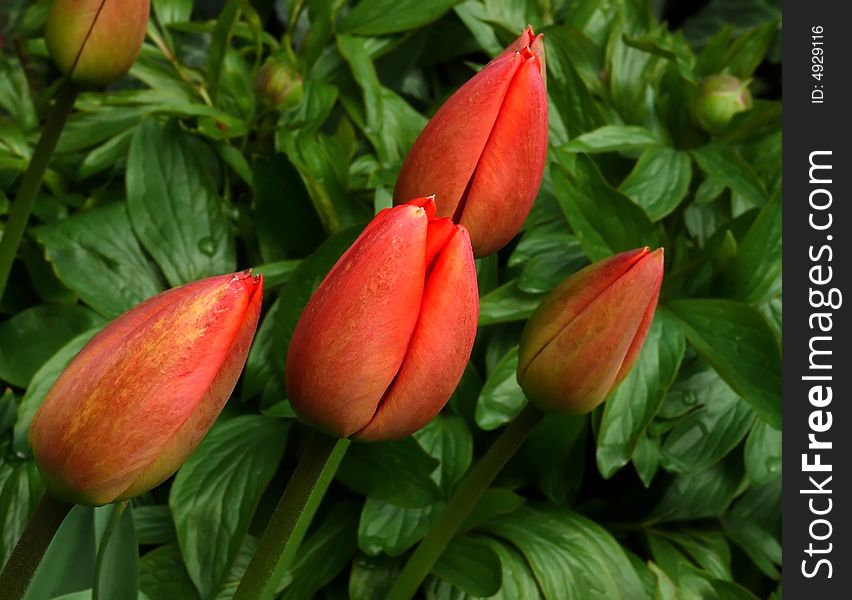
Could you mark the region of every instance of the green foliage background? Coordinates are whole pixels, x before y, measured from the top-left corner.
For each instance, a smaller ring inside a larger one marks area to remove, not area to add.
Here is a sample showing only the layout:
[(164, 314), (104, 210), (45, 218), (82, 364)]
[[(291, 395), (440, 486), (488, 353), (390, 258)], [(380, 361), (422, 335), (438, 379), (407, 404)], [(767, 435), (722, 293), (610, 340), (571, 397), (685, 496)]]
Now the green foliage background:
[[(514, 378), (520, 329), (548, 289), (589, 262), (639, 245), (666, 246), (666, 277), (658, 313), (638, 365), (605, 405), (586, 418), (548, 416), (498, 479), (425, 582), (426, 598), (583, 599), (780, 598), (780, 390), (781, 258), (780, 3), (772, 0), (712, 0), (696, 12), (643, 0), (359, 0), (251, 1), (152, 0), (152, 23), (140, 58), (128, 76), (107, 90), (82, 94), (57, 150), (0, 311), (0, 557), (4, 562), (43, 489), (26, 440), (30, 418), (64, 364), (107, 321), (160, 290), (206, 276), (254, 266), (267, 277), (264, 316), (241, 383), (215, 428), (175, 477), (121, 511), (76, 507), (58, 534), (27, 598), (102, 598), (230, 598), (295, 462), (304, 436), (285, 399), (283, 368), (289, 337), (311, 291), (376, 210), (390, 205), (395, 174), (417, 133), (445, 98), (529, 23), (545, 33), (550, 107), (550, 159), (539, 198), (516, 243), (478, 263), (482, 308), (475, 354), (449, 407), (425, 429), (400, 442), (352, 446), (300, 554), (279, 587), (282, 598), (380, 598), (463, 474), (525, 402)], [(0, 9), (0, 224), (34, 145), (59, 78), (46, 57), (42, 32), (49, 1), (9, 0)], [(752, 81), (755, 105), (713, 137), (699, 130), (691, 109), (701, 77), (724, 72)], [(305, 79), (305, 99), (295, 111), (279, 114), (263, 108), (253, 96), (254, 73), (271, 52), (291, 53)], [(660, 23), (665, 10), (677, 27)]]

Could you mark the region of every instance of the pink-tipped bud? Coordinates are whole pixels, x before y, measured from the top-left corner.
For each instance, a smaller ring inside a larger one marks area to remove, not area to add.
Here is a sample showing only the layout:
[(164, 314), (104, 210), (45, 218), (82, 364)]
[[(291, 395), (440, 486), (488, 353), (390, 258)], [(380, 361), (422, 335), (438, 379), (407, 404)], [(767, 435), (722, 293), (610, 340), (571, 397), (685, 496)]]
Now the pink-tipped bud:
[(460, 380), (472, 350), (478, 320), (478, 297), (474, 259), (466, 230), (445, 218), (435, 218), (434, 198), (423, 198), (380, 212), (327, 275), (306, 306), (293, 335), (287, 356), (286, 371), (288, 397), (295, 411), (307, 421), (334, 435), (367, 441), (395, 439), (409, 435), (427, 424), (445, 405)]
[(108, 85), (122, 76), (131, 68), (139, 53), (146, 33), (149, 15), (149, 0), (54, 0), (47, 21), (45, 35), (48, 52), (58, 68), (75, 82), (86, 85)]
[(752, 98), (749, 88), (749, 82), (740, 80), (734, 76), (722, 74), (704, 78), (699, 85), (699, 95), (696, 102), (695, 109), (696, 116), (702, 128), (711, 133), (720, 131), (726, 127), (735, 114), (748, 110), (752, 107)]
[(35, 416), (29, 433), (35, 459), (52, 495), (60, 499), (87, 505), (100, 505), (136, 496), (156, 486), (178, 469), (213, 424), (233, 390), (242, 369), (257, 326), (262, 298), (262, 278), (244, 272), (209, 278), (158, 294), (113, 320), (79, 352), (55, 382)]
[(561, 413), (581, 414), (593, 410), (624, 379), (638, 356), (652, 322), (663, 274), (663, 250), (650, 251), (645, 248), (622, 253), (591, 265), (574, 274), (548, 295), (526, 325), (520, 343), (517, 379), (529, 400), (543, 410)]
[(489, 63), (449, 98), (429, 122), (415, 142), (404, 162), (394, 192), (395, 202), (400, 203), (417, 196), (436, 195), (438, 216), (451, 218), (469, 230), (475, 256), (494, 254), (515, 236), (529, 213), (541, 183), (546, 160), (548, 127), (547, 118), (546, 72), (543, 39), (529, 27), (501, 54)]

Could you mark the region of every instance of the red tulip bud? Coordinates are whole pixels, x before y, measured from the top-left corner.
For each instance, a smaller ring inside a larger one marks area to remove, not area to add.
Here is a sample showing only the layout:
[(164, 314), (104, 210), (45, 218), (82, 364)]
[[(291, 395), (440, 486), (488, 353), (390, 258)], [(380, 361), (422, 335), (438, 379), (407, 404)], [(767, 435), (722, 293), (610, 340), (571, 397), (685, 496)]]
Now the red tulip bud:
[(663, 274), (663, 250), (650, 251), (644, 248), (622, 253), (591, 265), (574, 274), (548, 295), (526, 325), (520, 343), (517, 379), (529, 400), (545, 411), (580, 414), (592, 411), (624, 379), (638, 356), (653, 318)]
[(545, 57), (542, 35), (536, 36), (530, 27), (511, 45), (450, 97), (429, 122), (414, 144), (403, 164), (394, 193), (395, 202), (400, 203), (409, 198), (432, 194), (436, 196), (438, 216), (451, 217), (468, 229), (476, 256), (486, 256), (499, 250), (517, 233), (530, 211), (540, 185), (546, 160), (547, 140), (547, 101), (545, 83)]
[(149, 0), (54, 0), (47, 21), (45, 35), (48, 52), (60, 70), (71, 77), (75, 82), (92, 85), (106, 85), (118, 79), (130, 69), (139, 54), (146, 32), (149, 14)]
[(305, 420), (335, 435), (369, 441), (402, 438), (423, 427), (443, 408), (460, 380), (473, 347), (478, 317), (478, 297), (474, 262), (467, 231), (445, 218), (435, 218), (435, 203), (433, 198), (423, 198), (380, 212), (327, 275), (306, 306), (292, 337), (286, 363), (287, 394), (293, 407)]
[(99, 505), (136, 496), (152, 488), (173, 474), (200, 442), (221, 411), (231, 393), (243, 367), (257, 325), (262, 297), (262, 279), (245, 272), (209, 278), (161, 293), (121, 315), (96, 335), (74, 358), (52, 387), (34, 418), (29, 434), (35, 459), (51, 493), (57, 498), (81, 504)]

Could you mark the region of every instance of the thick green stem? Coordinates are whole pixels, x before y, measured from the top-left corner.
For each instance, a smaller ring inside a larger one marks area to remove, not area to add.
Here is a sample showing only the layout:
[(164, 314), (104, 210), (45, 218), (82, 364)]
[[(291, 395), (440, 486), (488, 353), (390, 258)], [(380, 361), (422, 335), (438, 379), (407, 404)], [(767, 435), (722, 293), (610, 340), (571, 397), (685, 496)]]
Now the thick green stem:
[(56, 532), (73, 505), (57, 500), (47, 493), (42, 498), (8, 560), (0, 575), (0, 600), (19, 600), (23, 597), (42, 558)]
[(438, 558), (458, 531), (461, 525), (500, 471), (523, 443), (543, 415), (529, 404), (521, 413), (501, 434), (478, 463), (469, 472), (463, 480), (450, 500), (446, 509), (429, 533), (421, 542), (406, 564), (387, 596), (387, 600), (408, 600), (412, 598)]
[(346, 439), (337, 439), (318, 432), (314, 432), (273, 514), (234, 596), (234, 600), (265, 600), (272, 597), (287, 568), (291, 563), (350, 442)]
[(50, 112), (21, 183), (15, 200), (11, 207), (0, 244), (0, 299), (2, 299), (14, 259), (24, 233), (45, 173), (58, 140), (77, 97), (78, 89), (70, 79), (65, 79), (61, 84), (54, 104)]

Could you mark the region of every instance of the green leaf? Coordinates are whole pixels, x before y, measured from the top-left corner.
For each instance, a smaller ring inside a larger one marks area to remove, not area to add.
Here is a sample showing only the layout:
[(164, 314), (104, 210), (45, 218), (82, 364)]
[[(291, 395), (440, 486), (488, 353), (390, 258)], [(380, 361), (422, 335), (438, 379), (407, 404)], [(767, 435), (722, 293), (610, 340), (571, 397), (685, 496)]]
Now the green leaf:
[(378, 597), (384, 597), (396, 580), (404, 564), (399, 560), (380, 555), (375, 557), (366, 557), (362, 555), (356, 555), (353, 561), (348, 587), (349, 600), (373, 600)]
[(782, 549), (780, 543), (767, 531), (760, 525), (749, 519), (743, 518), (733, 513), (726, 513), (721, 520), (726, 533), (736, 544), (742, 548), (760, 570), (770, 578), (777, 579), (781, 576), (776, 567), (781, 565), (782, 559)]
[(143, 252), (132, 229), (125, 204), (115, 203), (77, 214), (69, 218), (34, 229), (34, 236), (44, 247), (46, 257), (54, 266), (62, 282), (70, 288), (87, 304), (107, 318), (113, 318), (162, 290), (163, 286), (159, 273)]
[(597, 466), (603, 476), (608, 479), (622, 466), (628, 462), (635, 451), (640, 438), (657, 411), (677, 373), (685, 351), (685, 340), (675, 320), (664, 311), (658, 311), (655, 317), (639, 357), (632, 370), (625, 380), (609, 397), (606, 403), (597, 439)]
[(768, 199), (768, 194), (763, 184), (752, 169), (732, 147), (715, 141), (690, 152), (703, 172), (709, 177), (722, 182), (744, 198), (750, 206), (761, 207), (765, 205)]
[(526, 292), (520, 289), (516, 280), (512, 280), (483, 296), (480, 300), (479, 326), (483, 326), (506, 322), (524, 320), (531, 316), (543, 298), (543, 294), (534, 294)]
[(33, 376), (46, 361), (68, 342), (80, 333), (102, 324), (104, 319), (85, 307), (77, 305), (41, 305), (20, 312), (0, 325), (0, 378), (12, 385), (23, 388), (28, 386)]
[(440, 462), (439, 466), (432, 474), (432, 478), (439, 487), (448, 495), (452, 485), (464, 475), (472, 461), (473, 449), (473, 438), (463, 418), (439, 414), (431, 422), (414, 434), (414, 437), (422, 448), (431, 456)]
[(571, 234), (568, 225), (561, 214), (556, 219), (527, 229), (509, 259), (508, 267), (522, 267), (522, 272), (517, 283), (519, 290), (533, 294), (549, 292), (565, 279), (588, 263), (581, 245), (575, 236)]
[(112, 505), (110, 512), (109, 523), (99, 546), (93, 590), (92, 596), (93, 600), (129, 599), (138, 597), (139, 581), (139, 552), (130, 502)]
[(165, 505), (143, 505), (135, 506), (132, 513), (137, 540), (140, 545), (160, 545), (169, 544), (177, 541), (175, 526), (169, 507)]
[(309, 600), (314, 597), (317, 591), (336, 577), (350, 560), (356, 549), (356, 530), (357, 508), (355, 501), (348, 500), (337, 503), (328, 515), (315, 531), (308, 536), (300, 548), (298, 556), (292, 566), (286, 572), (283, 580), (284, 592), (281, 596), (281, 600)]
[(188, 573), (204, 598), (216, 591), (226, 575), (242, 543), (255, 509), (267, 485), (275, 473), (284, 450), (288, 430), (287, 422), (258, 415), (244, 415), (217, 423), (179, 471), (171, 488), (169, 504), (173, 514), (179, 542)]
[(448, 582), (473, 596), (488, 597), (492, 596), (500, 590), (502, 577), (501, 561), (496, 552), (485, 542), (476, 537), (462, 536), (453, 539), (444, 550), (432, 568), (433, 573)]
[(28, 461), (7, 462), (4, 458), (0, 463), (0, 565), (4, 565), (23, 532), (31, 514), (41, 498), (44, 485), (34, 462)]
[(200, 596), (192, 581), (182, 560), (180, 549), (176, 543), (161, 546), (145, 554), (140, 561), (139, 589), (151, 600), (200, 600)]
[(780, 353), (775, 336), (760, 313), (747, 305), (727, 300), (691, 299), (672, 302), (667, 307), (678, 317), (687, 339), (698, 354), (708, 363), (713, 366), (725, 382), (754, 409), (758, 416), (774, 427), (781, 428), (781, 370)]
[(719, 285), (721, 293), (730, 298), (753, 304), (760, 303), (780, 294), (781, 286), (781, 197), (779, 193), (764, 206), (744, 237), (738, 244), (736, 254), (719, 275)]
[(542, 506), (536, 508), (524, 507), (510, 514), (491, 521), (484, 529), (490, 533), (507, 540), (521, 552), (530, 566), (545, 598), (552, 600), (561, 600), (568, 597), (592, 600), (634, 599), (643, 597), (642, 583), (621, 547), (606, 530), (581, 515), (559, 508)]
[(166, 26), (173, 23), (178, 23), (188, 21), (192, 12), (193, 0), (152, 0), (151, 3), (158, 20), (161, 24)]
[(671, 400), (691, 406), (691, 412), (678, 421), (666, 437), (662, 447), (661, 465), (668, 471), (681, 474), (697, 471), (713, 465), (724, 457), (742, 441), (754, 421), (754, 414), (749, 405), (742, 401), (718, 375), (715, 371), (703, 365), (698, 365), (688, 371), (688, 376), (675, 384), (670, 392)]
[(507, 489), (491, 487), (487, 489), (461, 525), (460, 530), (464, 531), (476, 528), (494, 518), (514, 511), (524, 505), (525, 498)]
[(650, 487), (651, 483), (659, 468), (661, 457), (660, 443), (659, 438), (649, 436), (646, 431), (638, 440), (632, 456), (634, 467), (642, 482), (646, 488)]
[(782, 444), (782, 436), (781, 431), (773, 428), (768, 424), (762, 421), (756, 421), (749, 434), (745, 447), (744, 455), (746, 471), (750, 480), (756, 485), (762, 485), (772, 482), (781, 476)]
[(419, 508), (404, 508), (383, 501), (377, 498), (368, 497), (362, 511), (358, 531), (358, 544), (363, 552), (371, 556), (376, 556), (382, 553), (392, 556), (398, 556), (413, 546), (427, 534), (438, 517), (443, 513), (446, 505), (442, 502), (427, 505)]
[(503, 357), (488, 377), (483, 387), (476, 405), (475, 417), (477, 425), (484, 430), (490, 430), (495, 429), (513, 420), (521, 411), (527, 402), (526, 398), (517, 381), (516, 374), (518, 363), (518, 349), (516, 345)]
[(361, 0), (350, 13), (343, 18), (338, 28), (339, 32), (362, 35), (381, 35), (414, 29), (435, 21), (462, 0), (435, 0), (431, 2), (421, 2), (417, 0)]
[(594, 162), (585, 155), (577, 155), (574, 167), (570, 172), (561, 167), (554, 170), (554, 191), (566, 217), (589, 258), (595, 262), (619, 252), (644, 246), (660, 247), (660, 239), (657, 230), (642, 210), (627, 197), (609, 185)]
[(165, 124), (150, 120), (140, 125), (134, 134), (129, 152), (126, 182), (130, 218), (139, 239), (161, 268), (170, 284), (176, 286), (205, 277), (234, 271), (236, 267), (234, 241), (213, 181), (205, 162), (211, 159), (211, 151), (199, 141), (184, 134), (175, 121)]
[(692, 176), (691, 160), (686, 152), (661, 145), (652, 145), (645, 150), (626, 179), (620, 185), (619, 190), (641, 207), (651, 220), (655, 222), (670, 214), (677, 207), (687, 194)]
[(429, 505), (441, 499), (442, 495), (440, 489), (432, 478), (432, 474), (439, 465), (438, 461), (429, 455), (414, 438), (410, 437), (397, 441), (350, 445), (336, 477), (353, 490), (364, 495), (374, 497), (404, 508), (417, 508)]
[(32, 453), (29, 443), (29, 429), (33, 417), (55, 381), (70, 361), (94, 335), (98, 332), (100, 328), (88, 330), (72, 339), (61, 348), (36, 371), (17, 410), (17, 418), (14, 431), (13, 450), (20, 456), (30, 457)]
[(566, 152), (575, 152), (593, 153), (644, 149), (650, 145), (659, 144), (659, 139), (651, 132), (643, 127), (627, 125), (606, 125), (581, 135), (561, 147), (560, 150)]
[(731, 455), (725, 460), (707, 469), (678, 476), (673, 480), (648, 518), (649, 523), (717, 517), (726, 509), (736, 495), (743, 480), (743, 470), (738, 458)]
[[(753, 28), (735, 40), (727, 50), (724, 61), (725, 71), (743, 80), (748, 79), (763, 60), (772, 42), (776, 32), (779, 28), (779, 21), (774, 21)], [(778, 17), (780, 22), (780, 13)]]

